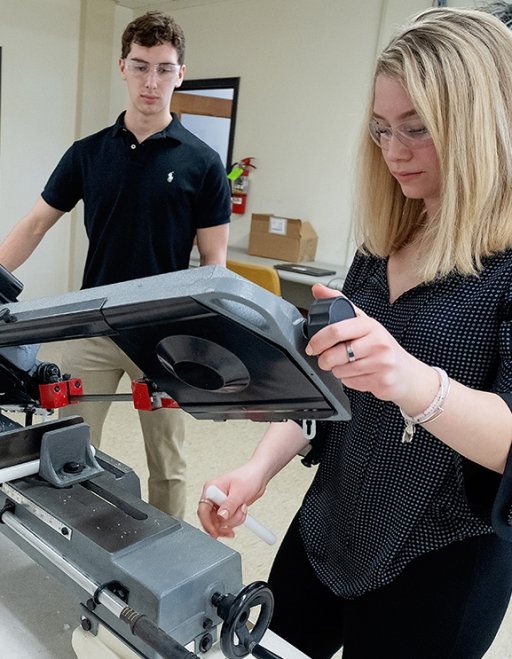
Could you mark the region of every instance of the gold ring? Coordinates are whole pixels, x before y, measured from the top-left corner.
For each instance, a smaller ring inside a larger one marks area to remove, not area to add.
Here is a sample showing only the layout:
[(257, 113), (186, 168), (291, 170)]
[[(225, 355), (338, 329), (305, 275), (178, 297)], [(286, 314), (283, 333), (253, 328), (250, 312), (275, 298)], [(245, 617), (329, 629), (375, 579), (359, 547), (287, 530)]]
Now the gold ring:
[(350, 343), (346, 343), (345, 345), (349, 363), (356, 361), (356, 357), (353, 349), (351, 344)]
[(209, 505), (212, 509), (214, 505), (214, 503), (209, 499), (205, 498), (201, 498), (198, 503), (198, 505), (203, 503)]

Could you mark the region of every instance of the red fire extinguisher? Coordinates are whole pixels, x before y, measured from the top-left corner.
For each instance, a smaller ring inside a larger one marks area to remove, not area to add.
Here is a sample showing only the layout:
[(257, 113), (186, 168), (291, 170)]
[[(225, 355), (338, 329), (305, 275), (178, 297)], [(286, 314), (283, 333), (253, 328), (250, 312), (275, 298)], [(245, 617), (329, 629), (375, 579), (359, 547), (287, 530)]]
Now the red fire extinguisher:
[(253, 157), (247, 157), (234, 164), (228, 176), (232, 184), (232, 194), (231, 198), (232, 206), (232, 212), (238, 214), (244, 214), (246, 210), (247, 197), (249, 185), (249, 174), (251, 169), (256, 169), (256, 166), (252, 164)]

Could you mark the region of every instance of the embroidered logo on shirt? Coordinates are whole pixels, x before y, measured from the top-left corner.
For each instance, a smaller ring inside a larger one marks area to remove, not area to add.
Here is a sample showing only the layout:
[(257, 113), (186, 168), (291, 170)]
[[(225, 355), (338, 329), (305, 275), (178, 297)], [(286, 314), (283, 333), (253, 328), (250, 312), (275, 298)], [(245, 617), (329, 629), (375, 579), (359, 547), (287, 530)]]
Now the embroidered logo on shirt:
[(172, 170), (170, 173), (169, 171), (167, 178), (167, 182), (171, 183), (173, 180), (174, 176), (174, 172)]

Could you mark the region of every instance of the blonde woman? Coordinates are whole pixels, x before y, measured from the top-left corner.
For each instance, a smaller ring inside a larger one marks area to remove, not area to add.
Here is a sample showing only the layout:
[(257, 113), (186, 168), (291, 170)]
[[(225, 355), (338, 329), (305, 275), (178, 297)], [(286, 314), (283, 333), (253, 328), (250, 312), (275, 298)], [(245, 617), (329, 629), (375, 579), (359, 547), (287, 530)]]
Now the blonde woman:
[[(322, 328), (309, 342), (306, 351), (343, 383), (351, 400), (352, 418), (349, 422), (324, 423), (313, 443), (319, 462), (317, 473), (279, 550), (269, 580), (276, 601), (272, 629), (314, 659), (328, 659), (343, 646), (343, 659), (390, 657), (394, 659), (469, 659), (482, 657), (491, 644), (507, 608), (512, 587), (512, 534), (506, 520), (512, 499), (506, 487), (512, 475), (512, 243), (512, 33), (496, 18), (479, 11), (439, 8), (423, 12), (397, 34), (378, 59), (360, 154), (357, 214), (362, 242), (345, 281), (344, 293), (356, 307), (358, 317)], [(220, 508), (202, 500), (197, 510), (204, 528), (214, 536), (232, 536), (250, 504), (263, 494), (268, 481), (306, 445), (300, 426), (291, 421), (272, 425), (246, 465), (212, 481), (229, 495)], [(315, 285), (315, 297), (333, 296), (335, 292)]]

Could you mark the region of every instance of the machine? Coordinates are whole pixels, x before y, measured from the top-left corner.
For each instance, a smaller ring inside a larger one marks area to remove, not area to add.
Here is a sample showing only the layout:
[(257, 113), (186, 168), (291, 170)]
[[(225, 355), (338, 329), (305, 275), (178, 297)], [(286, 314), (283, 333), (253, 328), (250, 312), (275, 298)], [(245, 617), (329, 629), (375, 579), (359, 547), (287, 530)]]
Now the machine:
[[(323, 371), (303, 352), (309, 336), (328, 322), (353, 315), (343, 298), (317, 304), (307, 321), (294, 306), (221, 267), (209, 266), (27, 302), (15, 302), (22, 285), (7, 272), (0, 274), (0, 410), (25, 414), (24, 425), (5, 414), (0, 415), (0, 530), (46, 570), (67, 584), (82, 605), (81, 626), (89, 636), (108, 636), (124, 649), (115, 656), (193, 658), (207, 654), (218, 637), (225, 657), (276, 657), (259, 644), (272, 616), (272, 595), (264, 581), (243, 586), (239, 554), (189, 525), (161, 512), (141, 500), (138, 478), (130, 468), (90, 446), (88, 425), (78, 416), (49, 421), (46, 412), (85, 398), (94, 400), (94, 393), (83, 392), (80, 381), (62, 373), (57, 365), (37, 362), (38, 343), (92, 336), (110, 336), (140, 368), (146, 376), (132, 385), (134, 404), (148, 410), (177, 405), (198, 419), (272, 421), (303, 420), (305, 434), (312, 436), (316, 419), (350, 419), (349, 403), (338, 380)], [(41, 422), (33, 423), (37, 414), (42, 414)]]

